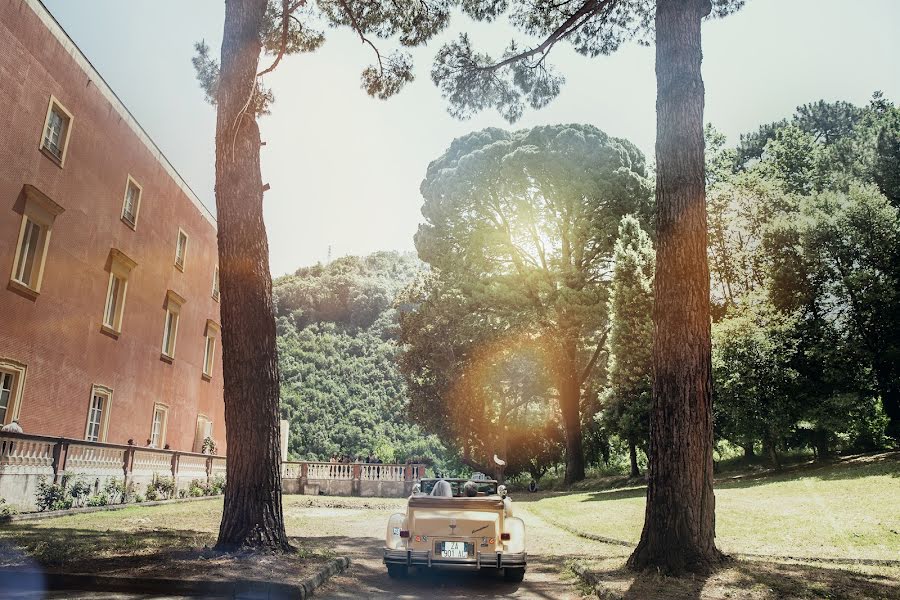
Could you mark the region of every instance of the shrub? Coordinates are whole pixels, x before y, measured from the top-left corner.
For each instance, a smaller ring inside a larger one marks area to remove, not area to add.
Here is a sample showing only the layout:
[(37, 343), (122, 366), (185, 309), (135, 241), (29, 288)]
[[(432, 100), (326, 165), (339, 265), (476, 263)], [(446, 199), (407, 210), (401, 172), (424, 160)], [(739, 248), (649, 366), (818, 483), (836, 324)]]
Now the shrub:
[(5, 498), (0, 498), (0, 523), (4, 523), (9, 521), (13, 515), (17, 514), (18, 512), (15, 508), (7, 504)]
[(210, 495), (219, 495), (224, 494), (226, 482), (224, 476), (220, 475), (215, 475), (209, 485)]
[(135, 494), (134, 497), (134, 502), (137, 503), (143, 503), (145, 500), (144, 496), (140, 494)]
[(116, 478), (111, 478), (106, 481), (103, 491), (108, 498), (110, 504), (126, 503), (128, 499), (127, 496), (127, 491), (124, 480), (120, 480)]
[(151, 485), (147, 487), (146, 494), (146, 501), (156, 501), (160, 499), (159, 493), (157, 492), (156, 488)]
[(64, 492), (67, 493), (72, 502), (72, 505), (77, 507), (84, 506), (87, 499), (91, 494), (93, 488), (78, 474), (70, 476), (64, 476), (63, 483)]
[(189, 495), (192, 497), (200, 497), (208, 494), (208, 487), (205, 482), (196, 479), (191, 481), (189, 488)]
[(45, 477), (41, 477), (38, 484), (36, 492), (36, 503), (39, 511), (54, 510), (62, 510), (71, 508), (73, 504), (73, 500), (66, 492), (64, 485), (47, 482)]
[(186, 498), (188, 495), (188, 490), (184, 489), (179, 489), (178, 492), (178, 496), (181, 500), (182, 499)]
[(91, 496), (87, 501), (87, 505), (92, 507), (101, 506), (105, 506), (109, 504), (109, 499), (105, 492)]
[(156, 484), (156, 488), (162, 497), (166, 499), (174, 497), (176, 490), (175, 480), (170, 477), (161, 477), (157, 476), (155, 479)]

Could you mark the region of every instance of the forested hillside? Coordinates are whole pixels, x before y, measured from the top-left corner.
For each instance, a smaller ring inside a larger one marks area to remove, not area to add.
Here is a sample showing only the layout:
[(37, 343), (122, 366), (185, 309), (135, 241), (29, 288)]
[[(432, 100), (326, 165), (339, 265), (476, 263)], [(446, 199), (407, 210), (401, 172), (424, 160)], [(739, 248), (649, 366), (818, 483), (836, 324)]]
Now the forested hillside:
[(444, 449), (434, 436), (426, 436), (406, 419), (407, 395), (405, 385), (397, 367), (397, 317), (393, 304), (398, 292), (412, 280), (423, 265), (411, 254), (381, 252), (365, 257), (342, 257), (328, 264), (302, 268), (293, 275), (281, 277), (274, 282), (281, 375), (282, 416), (290, 421), (289, 455), (294, 459), (327, 460), (333, 452), (358, 456), (373, 452), (385, 462), (402, 461), (413, 458), (429, 458), (443, 465)]

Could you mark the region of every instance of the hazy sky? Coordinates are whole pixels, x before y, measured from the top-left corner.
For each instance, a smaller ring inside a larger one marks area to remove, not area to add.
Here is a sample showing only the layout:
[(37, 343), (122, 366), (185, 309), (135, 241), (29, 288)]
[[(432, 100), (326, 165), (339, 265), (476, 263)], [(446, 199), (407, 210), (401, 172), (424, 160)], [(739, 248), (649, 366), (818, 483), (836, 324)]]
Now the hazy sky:
[[(421, 218), (418, 188), (428, 163), (441, 154), (453, 138), (487, 126), (509, 127), (496, 113), (486, 113), (464, 123), (451, 118), (428, 74), (434, 54), (442, 41), (468, 30), (476, 47), (498, 54), (514, 34), (511, 28), (477, 24), (457, 15), (446, 34), (415, 53), (417, 80), (388, 102), (371, 99), (360, 89), (360, 72), (373, 57), (348, 30), (329, 31), (326, 45), (317, 53), (287, 58), (266, 81), (277, 95), (272, 115), (262, 119), (264, 181), (272, 184), (264, 199), (273, 274), (279, 275), (326, 258), (329, 245), (333, 255), (362, 254), (381, 249), (412, 250), (412, 237)], [(703, 33), (706, 119), (729, 136), (730, 140), (762, 123), (790, 115), (797, 105), (820, 98), (864, 104), (878, 88), (896, 103), (900, 98), (900, 2), (893, 0), (748, 0), (745, 9), (725, 20), (706, 23)], [(190, 62), (195, 40), (206, 39), (218, 57), (224, 14), (223, 0), (43, 0), (47, 6), (200, 197), (213, 210), (215, 110), (204, 102)], [(582, 58), (563, 44), (554, 49), (552, 60), (567, 79), (561, 95), (544, 110), (528, 112), (515, 128), (562, 122), (588, 122), (613, 135), (630, 138), (652, 159), (655, 125), (655, 90), (653, 50), (630, 44), (611, 57)]]

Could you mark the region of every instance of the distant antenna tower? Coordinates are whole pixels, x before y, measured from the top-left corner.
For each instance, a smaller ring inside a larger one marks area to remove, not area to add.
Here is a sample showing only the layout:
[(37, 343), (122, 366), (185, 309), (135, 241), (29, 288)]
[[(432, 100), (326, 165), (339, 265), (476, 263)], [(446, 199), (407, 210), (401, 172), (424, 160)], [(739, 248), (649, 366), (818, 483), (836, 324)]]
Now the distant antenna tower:
[(332, 256), (332, 246), (329, 244), (328, 246), (326, 264), (330, 264)]

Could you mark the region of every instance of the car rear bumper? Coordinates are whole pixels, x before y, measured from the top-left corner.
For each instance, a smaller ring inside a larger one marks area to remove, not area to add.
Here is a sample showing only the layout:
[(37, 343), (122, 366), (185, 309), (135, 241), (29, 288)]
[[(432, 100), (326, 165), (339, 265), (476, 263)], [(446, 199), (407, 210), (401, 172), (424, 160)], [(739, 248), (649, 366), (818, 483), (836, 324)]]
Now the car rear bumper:
[(453, 559), (438, 557), (434, 557), (431, 551), (396, 550), (384, 548), (384, 563), (411, 566), (424, 566), (428, 567), (437, 566), (459, 567), (476, 569), (485, 568), (526, 568), (527, 558), (526, 553), (512, 553), (492, 552), (488, 553), (476, 552), (475, 558), (463, 559)]

